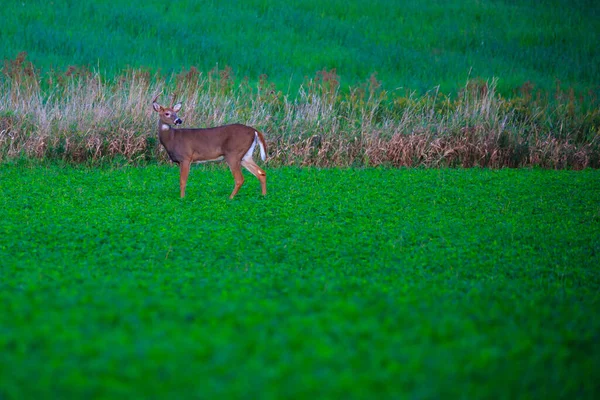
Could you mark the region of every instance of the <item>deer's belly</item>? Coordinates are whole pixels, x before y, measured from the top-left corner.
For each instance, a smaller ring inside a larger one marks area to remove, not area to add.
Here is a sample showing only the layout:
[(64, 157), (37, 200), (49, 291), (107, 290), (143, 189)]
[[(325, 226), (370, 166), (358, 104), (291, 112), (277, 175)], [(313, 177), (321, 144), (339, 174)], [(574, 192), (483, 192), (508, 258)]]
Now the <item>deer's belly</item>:
[(203, 163), (209, 162), (220, 161), (224, 160), (224, 158), (223, 156), (219, 156), (219, 157), (212, 159), (204, 159), (194, 160), (193, 162), (198, 164)]

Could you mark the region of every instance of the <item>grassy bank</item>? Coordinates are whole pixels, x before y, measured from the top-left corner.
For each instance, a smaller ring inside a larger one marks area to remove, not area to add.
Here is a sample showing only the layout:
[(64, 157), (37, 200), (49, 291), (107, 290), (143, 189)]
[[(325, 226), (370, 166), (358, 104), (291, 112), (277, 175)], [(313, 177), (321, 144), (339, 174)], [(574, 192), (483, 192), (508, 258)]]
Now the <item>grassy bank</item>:
[(86, 69), (74, 68), (64, 73), (41, 73), (24, 55), (6, 62), (0, 80), (0, 162), (21, 157), (92, 163), (118, 159), (131, 164), (166, 159), (157, 142), (156, 119), (150, 104), (155, 94), (163, 94), (162, 101), (168, 102), (167, 95), (175, 93), (185, 106), (181, 115), (187, 127), (204, 127), (236, 122), (251, 125), (264, 132), (270, 147), (269, 153), (271, 165), (334, 166), (454, 166), (509, 167), (538, 166), (546, 168), (596, 168), (600, 166), (600, 109), (594, 94), (578, 95), (572, 90), (557, 86), (553, 92), (540, 91), (527, 84), (522, 86), (516, 95), (507, 98), (497, 93), (496, 81), (469, 80), (457, 95), (451, 96), (435, 88), (423, 95), (408, 91), (400, 92), (386, 88), (376, 75), (344, 91), (340, 86), (340, 78), (335, 70), (322, 70), (305, 80), (296, 93), (284, 93), (264, 75), (257, 84), (237, 78), (230, 67), (205, 71), (190, 68), (171, 75), (154, 74), (142, 69), (131, 69), (112, 79)]
[(269, 170), (269, 195), (262, 199), (258, 182), (249, 179), (234, 202), (227, 199), (233, 182), (228, 171), (203, 167), (193, 168), (186, 199), (178, 199), (176, 168), (165, 166), (115, 169), (4, 164), (0, 181), (0, 302), (0, 398), (162, 397), (361, 398), (375, 396), (382, 398), (595, 398), (598, 394), (600, 352), (599, 281), (600, 178), (597, 170), (580, 171), (445, 169), (347, 169), (282, 168)]

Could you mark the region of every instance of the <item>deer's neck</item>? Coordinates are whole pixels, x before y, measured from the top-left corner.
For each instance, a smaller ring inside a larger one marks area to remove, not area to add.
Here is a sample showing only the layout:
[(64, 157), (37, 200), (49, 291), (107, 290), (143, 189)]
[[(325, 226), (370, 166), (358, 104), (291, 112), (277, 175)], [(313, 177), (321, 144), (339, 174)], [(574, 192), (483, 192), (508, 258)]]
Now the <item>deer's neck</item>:
[(160, 141), (165, 147), (168, 147), (169, 143), (170, 143), (173, 137), (173, 130), (171, 126), (159, 120), (158, 125), (158, 133)]

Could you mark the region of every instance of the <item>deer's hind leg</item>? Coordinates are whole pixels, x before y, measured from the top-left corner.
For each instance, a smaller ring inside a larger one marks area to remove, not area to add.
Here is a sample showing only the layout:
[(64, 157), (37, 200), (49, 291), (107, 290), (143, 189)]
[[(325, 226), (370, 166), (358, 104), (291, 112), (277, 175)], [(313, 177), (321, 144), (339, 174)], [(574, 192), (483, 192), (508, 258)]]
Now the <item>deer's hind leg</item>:
[(266, 172), (259, 167), (251, 158), (241, 160), (241, 165), (249, 171), (258, 178), (261, 184), (262, 192), (262, 196), (266, 195)]
[(240, 161), (232, 159), (227, 159), (226, 161), (229, 166), (235, 181), (234, 188), (230, 196), (230, 199), (233, 199), (240, 189), (244, 182), (244, 178), (241, 170)]

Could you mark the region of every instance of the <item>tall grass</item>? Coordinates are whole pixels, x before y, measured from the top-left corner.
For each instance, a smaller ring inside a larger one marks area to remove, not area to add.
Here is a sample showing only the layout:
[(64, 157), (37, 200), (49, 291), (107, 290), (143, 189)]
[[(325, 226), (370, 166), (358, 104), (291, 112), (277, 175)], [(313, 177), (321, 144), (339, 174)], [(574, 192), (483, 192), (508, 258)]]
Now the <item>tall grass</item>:
[(436, 87), (423, 95), (387, 90), (374, 74), (366, 82), (340, 91), (339, 77), (335, 70), (322, 70), (304, 81), (297, 93), (283, 93), (263, 75), (256, 85), (236, 78), (230, 67), (203, 72), (193, 67), (168, 76), (142, 69), (130, 69), (112, 79), (83, 68), (71, 68), (64, 73), (40, 73), (22, 54), (14, 60), (6, 61), (0, 81), (0, 162), (20, 157), (94, 163), (117, 159), (132, 163), (167, 159), (157, 140), (156, 121), (150, 103), (154, 95), (175, 93), (185, 106), (181, 113), (185, 126), (202, 127), (238, 122), (254, 126), (264, 132), (268, 140), (270, 163), (274, 165), (350, 166), (411, 166), (430, 167), (449, 166), (502, 168), (507, 167), (538, 166), (546, 168), (600, 168), (600, 109), (593, 93), (578, 95), (557, 85), (553, 93), (537, 91), (526, 83), (514, 97), (506, 98), (496, 92), (496, 81), (469, 80), (457, 96), (447, 96)]

